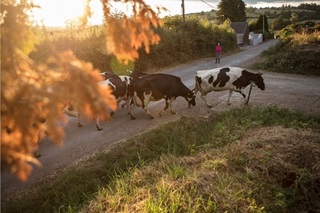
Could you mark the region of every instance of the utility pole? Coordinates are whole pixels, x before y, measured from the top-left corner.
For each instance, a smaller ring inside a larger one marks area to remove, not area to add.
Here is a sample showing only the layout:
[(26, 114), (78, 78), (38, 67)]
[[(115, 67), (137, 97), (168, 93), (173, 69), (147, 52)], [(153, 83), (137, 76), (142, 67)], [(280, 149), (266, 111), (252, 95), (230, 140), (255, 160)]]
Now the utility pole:
[(264, 33), (264, 27), (265, 29), (264, 24), (264, 14), (263, 17), (263, 35)]
[(185, 11), (184, 0), (182, 0), (181, 6), (182, 10), (183, 20), (184, 23), (185, 21)]

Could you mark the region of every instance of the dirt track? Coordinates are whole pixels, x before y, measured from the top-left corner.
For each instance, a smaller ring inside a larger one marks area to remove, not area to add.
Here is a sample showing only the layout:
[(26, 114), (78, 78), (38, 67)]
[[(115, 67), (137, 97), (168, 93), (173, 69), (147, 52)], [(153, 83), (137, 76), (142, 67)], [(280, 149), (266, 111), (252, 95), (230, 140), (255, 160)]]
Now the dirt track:
[[(50, 178), (67, 166), (72, 164), (94, 153), (107, 149), (110, 145), (143, 132), (158, 125), (178, 119), (182, 116), (206, 116), (211, 113), (230, 109), (241, 106), (242, 98), (241, 94), (234, 94), (231, 98), (231, 105), (227, 105), (226, 102), (228, 92), (213, 92), (208, 95), (208, 100), (215, 106), (211, 109), (208, 109), (201, 98), (197, 94), (197, 106), (193, 108), (187, 108), (187, 103), (183, 98), (179, 98), (174, 102), (173, 106), (177, 114), (172, 116), (168, 109), (161, 118), (157, 117), (150, 121), (142, 109), (136, 108), (134, 112), (137, 120), (132, 121), (127, 115), (125, 109), (119, 109), (111, 121), (102, 123), (103, 131), (96, 132), (94, 122), (87, 120), (85, 126), (80, 129), (76, 126), (76, 119), (70, 118), (65, 130), (66, 134), (65, 140), (63, 146), (58, 146), (46, 139), (40, 144), (40, 152), (42, 155), (39, 159), (43, 165), (41, 168), (34, 168), (31, 177), (27, 183), (21, 183), (14, 177), (7, 172), (1, 173), (1, 194), (3, 199), (33, 185), (43, 178)], [(283, 74), (264, 72), (263, 76), (265, 80), (266, 90), (262, 91), (255, 87), (253, 89), (249, 104), (253, 106), (266, 106), (275, 105), (296, 111), (300, 111), (312, 115), (320, 115), (320, 77), (306, 77), (297, 75)], [(221, 64), (215, 64), (213, 58), (209, 58), (198, 60), (188, 64), (161, 71), (179, 76), (182, 80), (189, 88), (193, 88), (194, 83), (193, 74), (198, 70), (227, 66), (234, 66), (247, 67), (255, 61), (259, 59), (258, 55), (265, 49), (277, 41), (270, 41), (254, 47), (244, 47), (242, 52), (227, 56), (223, 56), (221, 60)], [(163, 106), (163, 102), (155, 102), (150, 110), (156, 115)], [(244, 91), (248, 92), (248, 88)]]

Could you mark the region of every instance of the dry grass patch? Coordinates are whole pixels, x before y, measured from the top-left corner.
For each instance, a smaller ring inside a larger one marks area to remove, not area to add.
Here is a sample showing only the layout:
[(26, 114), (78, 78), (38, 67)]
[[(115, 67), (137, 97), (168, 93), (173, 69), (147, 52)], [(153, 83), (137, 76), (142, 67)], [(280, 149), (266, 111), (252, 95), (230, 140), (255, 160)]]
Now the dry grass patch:
[(211, 149), (193, 156), (180, 157), (170, 156), (162, 156), (159, 160), (145, 165), (140, 168), (134, 168), (116, 178), (110, 188), (101, 188), (98, 194), (84, 212), (210, 212), (297, 212), (309, 210), (316, 210), (320, 208), (320, 169), (319, 165), (320, 149), (319, 142), (320, 132), (310, 129), (294, 129), (277, 126), (251, 129), (237, 142), (218, 149)]
[(291, 210), (288, 212), (297, 212), (315, 210), (320, 210), (320, 134), (319, 130), (309, 129), (300, 129), (286, 128), (279, 126), (275, 127), (266, 127), (249, 130), (239, 143), (231, 145), (230, 149), (234, 150), (232, 154), (228, 156), (229, 162), (232, 162), (232, 168), (238, 168), (247, 174), (248, 179), (255, 180), (260, 180), (265, 183), (261, 190), (265, 193), (255, 195), (259, 201), (271, 211)]

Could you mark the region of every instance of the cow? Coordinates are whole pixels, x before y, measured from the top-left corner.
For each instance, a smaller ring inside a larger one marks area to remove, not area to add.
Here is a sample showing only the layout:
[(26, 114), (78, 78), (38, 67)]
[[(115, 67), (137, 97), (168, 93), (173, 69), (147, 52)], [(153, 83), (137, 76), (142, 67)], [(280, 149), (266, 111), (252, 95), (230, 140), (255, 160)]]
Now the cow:
[[(119, 76), (115, 74), (111, 75), (109, 75), (107, 79), (98, 83), (103, 86), (108, 86), (112, 89), (112, 93), (115, 97), (119, 106), (119, 104), (122, 100), (127, 101), (128, 95), (128, 88), (131, 81), (131, 78), (128, 76)], [(111, 112), (111, 115), (115, 114), (113, 113), (115, 112)]]
[(189, 106), (191, 105), (195, 106), (195, 96), (193, 92), (188, 88), (184, 85), (179, 77), (167, 74), (158, 73), (143, 76), (132, 79), (132, 87), (130, 91), (130, 96), (132, 97), (132, 101), (129, 108), (129, 114), (131, 119), (135, 119), (132, 113), (134, 105), (138, 106), (143, 108), (149, 117), (149, 118), (153, 119), (154, 117), (149, 113), (148, 106), (149, 102), (153, 101), (165, 100), (165, 106), (163, 110), (159, 112), (159, 117), (169, 107), (172, 114), (176, 114), (175, 113), (172, 108), (172, 103), (177, 97), (181, 96), (185, 98), (188, 102)]
[[(127, 111), (129, 115), (129, 91), (131, 86), (131, 82), (134, 77), (136, 77), (147, 74), (139, 72), (134, 72), (133, 78), (132, 76), (127, 76), (123, 75), (119, 76), (112, 72), (108, 72), (103, 72), (99, 74), (103, 77), (103, 81), (98, 82), (100, 85), (105, 87), (108, 86), (112, 89), (112, 93), (115, 97), (118, 103), (119, 104), (122, 100), (125, 101), (125, 105), (127, 106)], [(64, 113), (69, 116), (77, 118), (77, 123), (78, 127), (82, 127), (83, 126), (81, 122), (81, 114), (79, 110), (75, 109), (75, 108), (72, 103), (68, 103), (64, 108)], [(102, 130), (102, 128), (98, 119), (96, 117), (95, 121), (96, 123), (96, 127), (98, 131)], [(110, 113), (111, 117), (114, 113), (113, 111)], [(124, 105), (121, 106), (124, 107)]]
[[(104, 80), (97, 83), (101, 85), (102, 86), (106, 87), (108, 86), (112, 88), (113, 94), (118, 102), (118, 103), (123, 99), (127, 92), (126, 85), (120, 77), (115, 74), (111, 72), (104, 72), (99, 74), (104, 78)], [(77, 123), (78, 127), (82, 127), (83, 126), (81, 122), (81, 110), (75, 108), (72, 102), (70, 102), (64, 107), (63, 112), (68, 116), (77, 118)], [(102, 130), (100, 123), (98, 118), (95, 118), (96, 125), (96, 129), (99, 131)], [(113, 111), (109, 114), (113, 115)]]
[(201, 97), (205, 102), (208, 107), (213, 107), (207, 103), (206, 95), (212, 91), (218, 91), (229, 90), (229, 95), (227, 100), (228, 106), (230, 103), (230, 98), (233, 92), (233, 91), (238, 92), (246, 99), (246, 95), (243, 93), (243, 89), (248, 86), (251, 82), (255, 83), (261, 90), (265, 90), (264, 80), (261, 73), (256, 74), (239, 67), (226, 67), (222, 68), (217, 68), (209, 70), (200, 70), (195, 73), (195, 87), (193, 90), (196, 95), (199, 90), (201, 95)]
[[(122, 109), (125, 105), (127, 107), (127, 111), (129, 114), (129, 104), (130, 100), (129, 95), (129, 91), (131, 86), (131, 82), (133, 78), (137, 78), (141, 76), (147, 75), (148, 74), (139, 71), (135, 71), (130, 74), (130, 76), (126, 75), (121, 75), (117, 76), (117, 75), (111, 72), (104, 72), (100, 74), (105, 78), (106, 81), (102, 84), (111, 86), (114, 95), (118, 102), (118, 105), (121, 101), (125, 101), (125, 103), (121, 104)], [(113, 111), (111, 114), (113, 115)]]

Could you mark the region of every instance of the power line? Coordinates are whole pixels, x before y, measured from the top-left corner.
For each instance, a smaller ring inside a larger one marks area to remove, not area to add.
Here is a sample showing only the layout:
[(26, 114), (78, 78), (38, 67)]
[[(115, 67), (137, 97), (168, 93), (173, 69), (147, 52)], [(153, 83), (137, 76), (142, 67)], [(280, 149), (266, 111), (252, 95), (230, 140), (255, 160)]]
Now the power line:
[(215, 9), (215, 7), (203, 0), (199, 0), (211, 7)]

